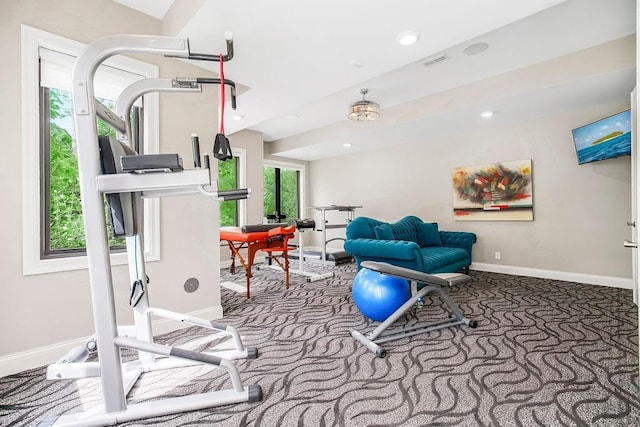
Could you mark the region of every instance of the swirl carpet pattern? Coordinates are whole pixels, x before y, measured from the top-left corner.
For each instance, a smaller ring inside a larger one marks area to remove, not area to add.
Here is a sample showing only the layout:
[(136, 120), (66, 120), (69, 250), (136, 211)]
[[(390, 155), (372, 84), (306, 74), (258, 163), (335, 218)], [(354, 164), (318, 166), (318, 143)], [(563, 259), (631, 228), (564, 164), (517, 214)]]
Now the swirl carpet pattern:
[[(363, 317), (353, 303), (350, 288), (356, 270), (353, 263), (334, 267), (308, 265), (318, 272), (335, 271), (334, 278), (308, 283), (293, 274), (289, 290), (285, 290), (281, 273), (268, 269), (257, 270), (252, 281), (252, 299), (223, 288), (224, 321), (239, 329), (246, 345), (258, 347), (258, 359), (235, 361), (245, 384), (260, 384), (265, 399), (259, 403), (245, 403), (148, 419), (122, 424), (128, 426), (158, 425), (179, 426), (450, 426), (640, 426), (640, 397), (638, 359), (638, 318), (631, 291), (544, 279), (471, 271), (472, 281), (449, 292), (464, 314), (478, 322), (478, 328), (461, 327), (436, 331), (385, 344), (387, 356), (381, 360), (350, 337), (351, 328), (369, 333), (377, 324)], [(0, 379), (0, 426), (34, 425), (45, 417), (81, 410), (101, 402), (100, 385), (94, 380), (47, 382), (43, 367)], [(201, 366), (144, 375), (130, 393), (130, 402), (231, 387), (227, 376), (219, 370)], [(165, 334), (158, 341), (202, 351), (226, 343), (196, 327)], [(400, 320), (406, 325), (447, 315), (440, 301), (435, 298)], [(244, 276), (221, 271), (222, 279), (243, 283)]]

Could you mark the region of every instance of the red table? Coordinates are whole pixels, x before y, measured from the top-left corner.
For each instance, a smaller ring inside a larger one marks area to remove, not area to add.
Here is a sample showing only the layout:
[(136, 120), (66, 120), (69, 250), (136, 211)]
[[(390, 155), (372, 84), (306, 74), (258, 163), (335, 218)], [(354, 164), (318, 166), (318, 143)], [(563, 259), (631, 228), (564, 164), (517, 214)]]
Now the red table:
[[(220, 230), (220, 241), (226, 241), (231, 252), (231, 261), (230, 272), (235, 274), (235, 259), (237, 257), (246, 273), (246, 286), (247, 298), (250, 298), (250, 280), (252, 276), (251, 270), (255, 256), (258, 251), (266, 252), (266, 256), (276, 262), (285, 273), (286, 290), (289, 286), (289, 279), (288, 240), (294, 237), (296, 228), (294, 224), (286, 227), (281, 226), (277, 226), (265, 231), (257, 231), (243, 232), (240, 227), (222, 227)], [(243, 257), (240, 250), (246, 248), (247, 250), (247, 258)]]

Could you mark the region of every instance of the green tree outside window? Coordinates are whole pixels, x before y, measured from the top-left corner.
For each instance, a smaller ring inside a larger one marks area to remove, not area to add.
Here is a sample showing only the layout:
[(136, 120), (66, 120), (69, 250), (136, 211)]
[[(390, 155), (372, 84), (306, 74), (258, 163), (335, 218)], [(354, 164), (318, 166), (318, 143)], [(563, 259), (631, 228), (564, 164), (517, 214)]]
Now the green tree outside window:
[[(86, 247), (81, 203), (77, 156), (74, 150), (73, 137), (63, 124), (71, 122), (71, 97), (68, 91), (50, 88), (49, 93), (49, 132), (50, 136), (49, 145), (49, 249), (50, 253), (72, 250), (80, 250)], [(109, 228), (109, 243), (111, 247), (122, 247), (125, 243), (125, 238), (114, 238), (110, 230), (110, 222), (106, 221)], [(115, 131), (98, 118), (98, 133), (115, 136)], [(108, 108), (114, 107), (107, 103)]]
[[(238, 158), (234, 156), (233, 158), (222, 162), (218, 162), (218, 188), (220, 191), (236, 189), (238, 180), (237, 178)], [(233, 226), (238, 225), (237, 214), (237, 201), (224, 201), (219, 204), (220, 208), (220, 226)]]
[[(263, 169), (263, 215), (265, 216), (277, 213), (287, 219), (297, 218), (300, 216), (299, 197), (299, 171), (292, 169), (277, 168), (266, 165)], [(276, 200), (276, 184), (279, 179), (280, 196), (280, 200)], [(280, 208), (278, 213), (278, 203)]]

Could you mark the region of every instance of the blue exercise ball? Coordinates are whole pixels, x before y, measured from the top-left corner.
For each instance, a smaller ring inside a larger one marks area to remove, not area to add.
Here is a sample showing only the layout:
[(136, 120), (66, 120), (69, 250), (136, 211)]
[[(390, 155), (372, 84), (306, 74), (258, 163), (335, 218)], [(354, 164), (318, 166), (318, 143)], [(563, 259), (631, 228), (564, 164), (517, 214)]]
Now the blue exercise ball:
[(386, 319), (411, 297), (410, 285), (408, 280), (387, 275), (364, 268), (362, 268), (357, 274), (354, 280), (352, 288), (352, 295), (356, 305), (363, 315), (375, 321), (383, 321)]

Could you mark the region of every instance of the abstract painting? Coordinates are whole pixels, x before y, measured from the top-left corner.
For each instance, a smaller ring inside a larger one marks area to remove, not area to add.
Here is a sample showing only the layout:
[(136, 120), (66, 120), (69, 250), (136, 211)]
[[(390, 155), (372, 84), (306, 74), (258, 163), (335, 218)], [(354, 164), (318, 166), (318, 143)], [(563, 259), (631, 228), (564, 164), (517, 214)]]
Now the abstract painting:
[(453, 185), (453, 205), (454, 219), (458, 221), (533, 221), (532, 163), (531, 159), (460, 167), (454, 168), (452, 177)]

